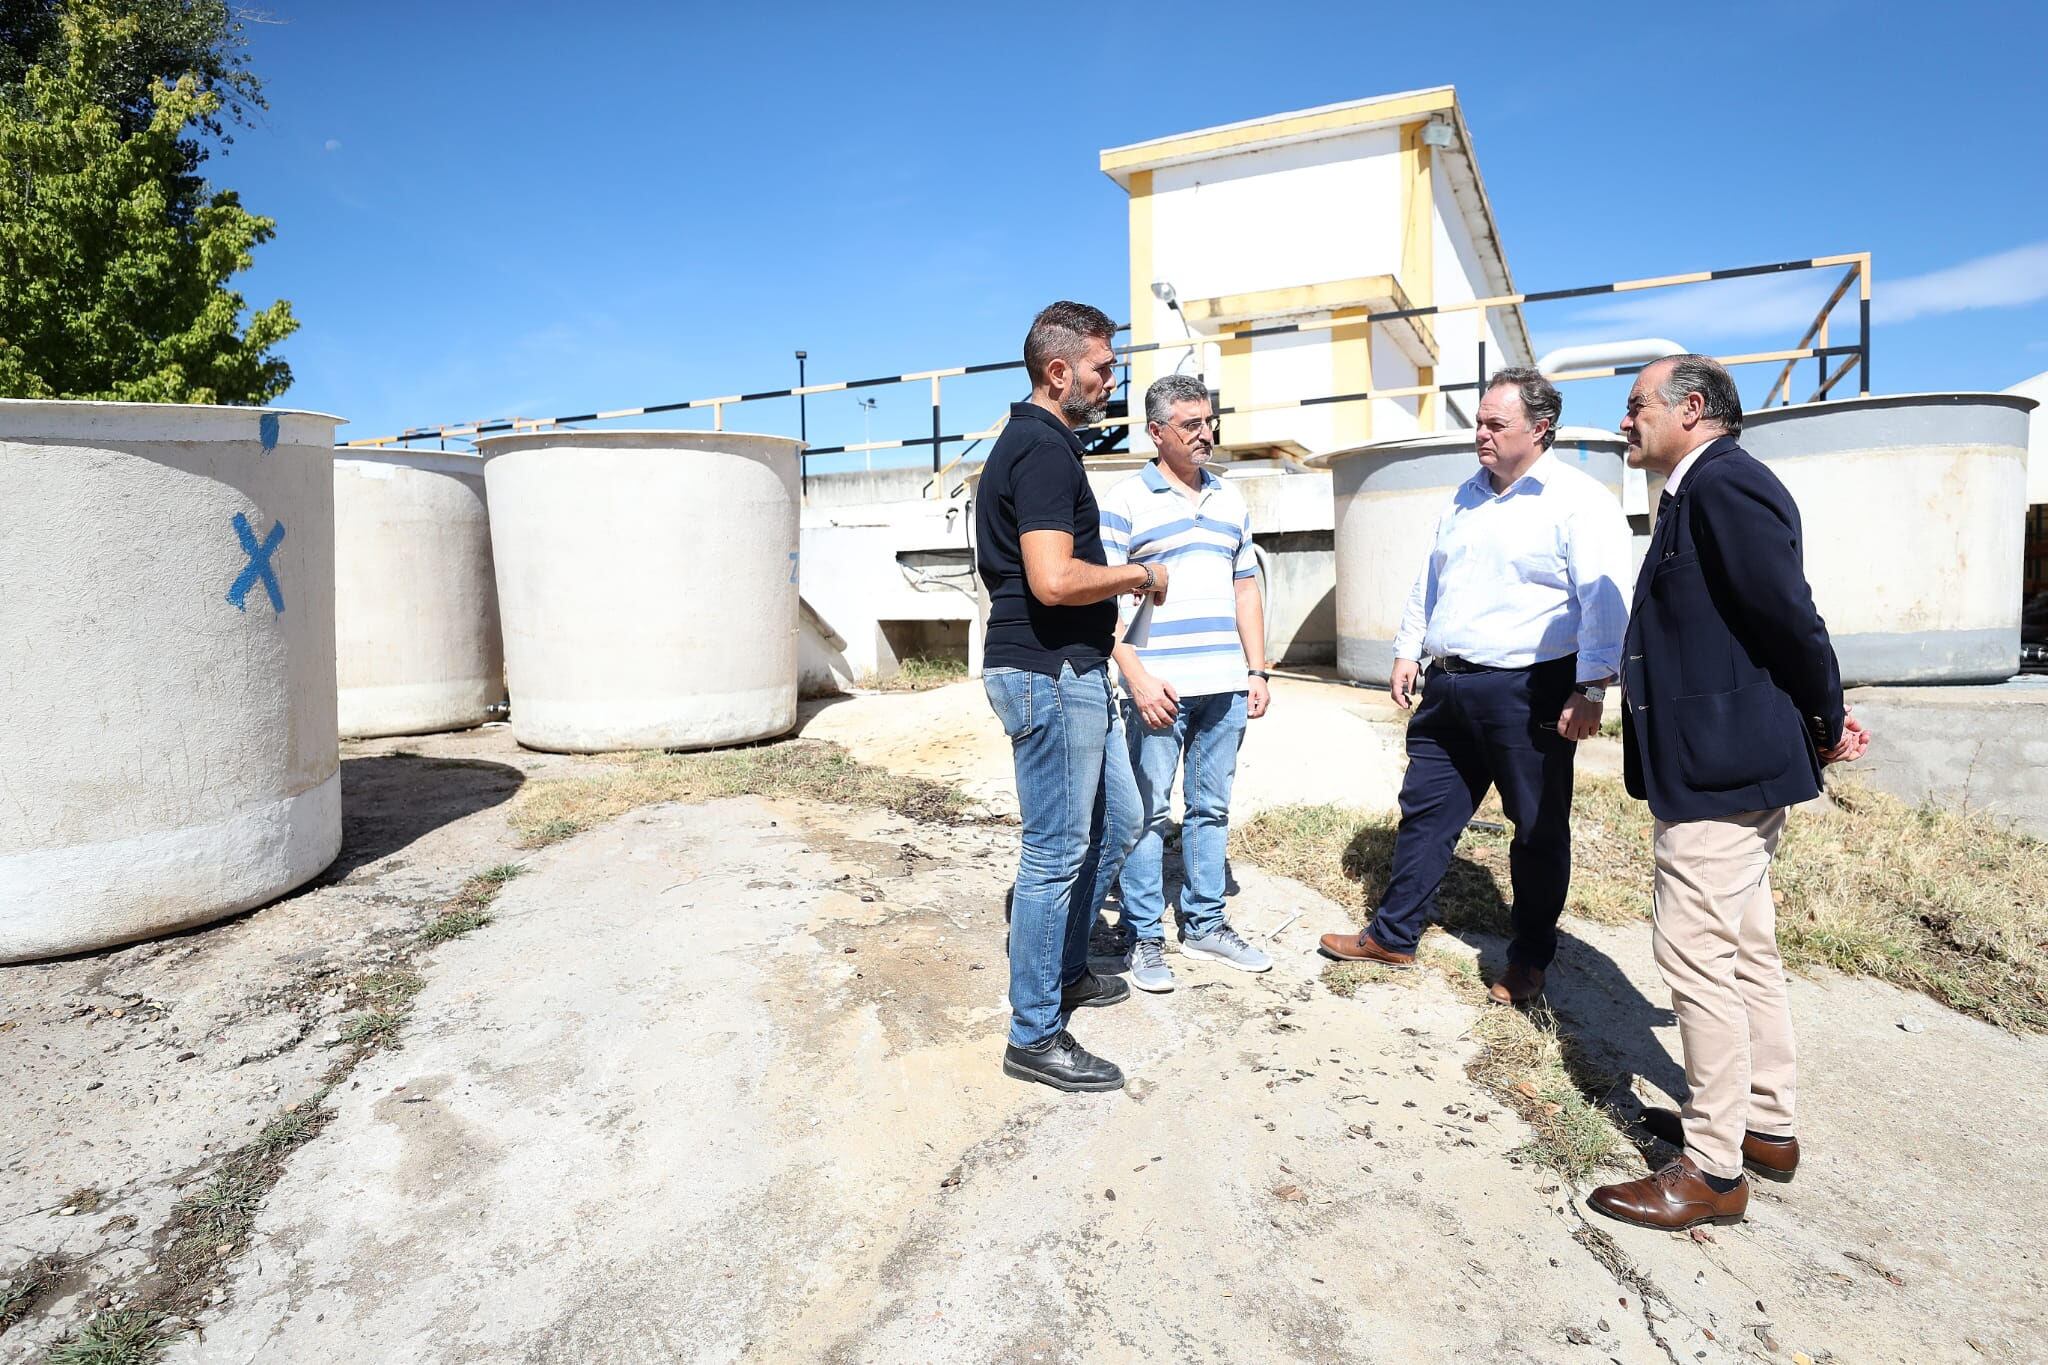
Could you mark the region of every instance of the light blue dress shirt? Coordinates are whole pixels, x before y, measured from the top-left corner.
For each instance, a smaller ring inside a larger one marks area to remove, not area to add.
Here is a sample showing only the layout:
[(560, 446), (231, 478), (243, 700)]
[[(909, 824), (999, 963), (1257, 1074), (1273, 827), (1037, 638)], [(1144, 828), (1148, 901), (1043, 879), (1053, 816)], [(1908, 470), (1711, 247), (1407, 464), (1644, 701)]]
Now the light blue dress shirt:
[(1630, 557), (1629, 528), (1615, 496), (1595, 480), (1546, 452), (1512, 485), (1497, 494), (1484, 467), (1458, 488), (1437, 521), (1431, 552), (1410, 593), (1394, 649), (1398, 659), (1453, 656), (1494, 667), (1521, 668), (1576, 652), (1579, 682), (1617, 676), (1626, 622)]

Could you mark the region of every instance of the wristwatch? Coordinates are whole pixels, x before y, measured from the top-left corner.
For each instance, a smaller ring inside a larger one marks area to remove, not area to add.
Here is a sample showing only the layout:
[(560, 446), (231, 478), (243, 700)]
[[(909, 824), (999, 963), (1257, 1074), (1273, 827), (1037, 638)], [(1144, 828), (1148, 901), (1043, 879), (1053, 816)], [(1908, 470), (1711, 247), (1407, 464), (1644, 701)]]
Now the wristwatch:
[(1607, 689), (1605, 684), (1585, 683), (1577, 686), (1575, 690), (1579, 695), (1596, 704), (1604, 704)]

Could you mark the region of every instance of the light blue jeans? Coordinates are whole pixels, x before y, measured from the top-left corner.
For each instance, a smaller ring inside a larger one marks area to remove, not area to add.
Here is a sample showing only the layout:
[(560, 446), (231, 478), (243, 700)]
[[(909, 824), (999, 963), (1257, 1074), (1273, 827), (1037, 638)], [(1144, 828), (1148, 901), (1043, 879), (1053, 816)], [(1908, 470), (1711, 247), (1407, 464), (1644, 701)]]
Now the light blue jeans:
[(1137, 833), (1140, 805), (1106, 663), (1078, 674), (1066, 663), (1057, 679), (1026, 670), (993, 667), (983, 673), (987, 697), (1012, 744), (1022, 830), (1022, 845), (1010, 916), (1010, 1042), (1023, 1047), (1037, 1044), (1064, 1028), (1061, 989), (1080, 979), (1087, 969), (1088, 937), (1100, 887), (1111, 885)]
[(1175, 776), (1185, 754), (1181, 850), (1184, 875), (1177, 916), (1182, 938), (1205, 937), (1225, 924), (1224, 911), (1229, 807), (1236, 763), (1247, 724), (1247, 692), (1230, 692), (1182, 698), (1171, 727), (1150, 729), (1128, 698), (1121, 704), (1138, 794), (1143, 810), (1143, 829), (1122, 868), (1120, 884), (1124, 938), (1161, 939), (1164, 906), (1163, 853)]

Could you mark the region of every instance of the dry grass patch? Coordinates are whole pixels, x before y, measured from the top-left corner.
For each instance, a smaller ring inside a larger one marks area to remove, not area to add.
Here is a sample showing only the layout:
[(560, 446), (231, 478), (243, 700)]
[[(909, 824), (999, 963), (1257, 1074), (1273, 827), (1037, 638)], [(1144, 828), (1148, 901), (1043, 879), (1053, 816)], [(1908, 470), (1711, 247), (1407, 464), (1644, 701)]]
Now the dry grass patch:
[(934, 689), (964, 680), (967, 676), (967, 665), (964, 659), (936, 656), (913, 656), (901, 660), (896, 671), (884, 678), (871, 673), (862, 676), (857, 685), (865, 689), (893, 692), (914, 692)]
[[(1832, 807), (1795, 811), (1773, 865), (1781, 949), (1793, 969), (1821, 965), (1919, 990), (1951, 1008), (2015, 1031), (2048, 1031), (2048, 847), (1981, 815), (1917, 807), (1846, 784), (1834, 790)], [(1395, 817), (1331, 806), (1274, 809), (1232, 831), (1233, 854), (1305, 883), (1365, 921), (1390, 875)], [(1646, 918), (1651, 905), (1650, 816), (1612, 779), (1580, 775), (1574, 807), (1572, 887), (1566, 911), (1601, 923), (1624, 924)], [(1498, 827), (1468, 829), (1438, 896), (1439, 917), (1446, 928), (1508, 935), (1508, 836), (1496, 802), (1491, 797), (1476, 819)]]
[(55, 1286), (64, 1263), (54, 1256), (37, 1256), (8, 1274), (8, 1278), (0, 1284), (0, 1335), (4, 1333), (25, 1316), (41, 1297)]
[(581, 776), (527, 783), (513, 802), (510, 820), (524, 847), (537, 847), (558, 841), (641, 806), (665, 802), (698, 802), (739, 795), (808, 799), (842, 805), (880, 806), (919, 821), (948, 822), (958, 819), (966, 800), (957, 789), (941, 783), (899, 775), (853, 760), (835, 744), (796, 740), (737, 749), (685, 754), (649, 753), (599, 765)]

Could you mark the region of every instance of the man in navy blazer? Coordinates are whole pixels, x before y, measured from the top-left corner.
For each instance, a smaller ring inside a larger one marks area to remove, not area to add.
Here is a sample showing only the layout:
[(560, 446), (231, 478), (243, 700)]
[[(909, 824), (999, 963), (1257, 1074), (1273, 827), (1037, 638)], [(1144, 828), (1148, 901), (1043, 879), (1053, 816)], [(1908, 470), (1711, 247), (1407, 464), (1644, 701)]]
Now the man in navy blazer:
[(1595, 1189), (1592, 1206), (1623, 1221), (1669, 1230), (1741, 1220), (1749, 1197), (1744, 1167), (1772, 1180), (1790, 1180), (1800, 1157), (1793, 1127), (1795, 1057), (1784, 975), (1776, 944), (1769, 866), (1789, 807), (1820, 794), (1822, 765), (1860, 757), (1870, 737), (1844, 706), (1838, 663), (1804, 575), (1800, 513), (1781, 481), (1740, 447), (1742, 404), (1729, 372), (1707, 356), (1685, 355), (1654, 362), (1638, 375), (1622, 425), (1631, 465), (1665, 477), (1650, 545), (1635, 587), (1622, 665), (1624, 773), (1629, 794), (1647, 801), (1654, 818), (1654, 946), (1659, 969), (1673, 992), (1689, 1091), (1682, 1114), (1651, 1110), (1644, 1125), (1684, 1150), (1650, 1178)]

